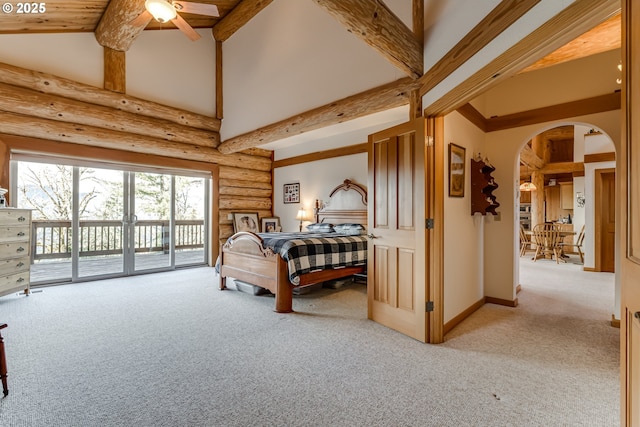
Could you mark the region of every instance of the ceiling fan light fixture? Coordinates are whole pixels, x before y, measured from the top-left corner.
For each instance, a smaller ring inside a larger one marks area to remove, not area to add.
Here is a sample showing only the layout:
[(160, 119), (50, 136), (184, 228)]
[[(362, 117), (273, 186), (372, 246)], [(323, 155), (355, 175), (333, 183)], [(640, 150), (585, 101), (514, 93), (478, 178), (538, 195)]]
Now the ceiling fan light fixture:
[(165, 0), (145, 0), (145, 7), (150, 14), (160, 23), (164, 23), (176, 18), (177, 12), (175, 8), (172, 4)]

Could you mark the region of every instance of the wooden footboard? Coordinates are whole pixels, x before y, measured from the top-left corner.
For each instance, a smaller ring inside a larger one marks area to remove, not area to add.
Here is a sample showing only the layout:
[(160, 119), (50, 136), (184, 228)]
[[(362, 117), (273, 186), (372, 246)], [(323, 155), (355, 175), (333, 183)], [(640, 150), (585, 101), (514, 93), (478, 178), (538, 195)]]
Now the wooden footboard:
[(258, 235), (248, 232), (238, 232), (228, 239), (221, 249), (220, 256), (220, 289), (226, 289), (226, 277), (230, 277), (265, 288), (275, 294), (276, 300), (275, 311), (281, 313), (292, 312), (292, 286), (289, 282), (286, 263), (278, 254), (274, 254), (270, 249), (263, 248), (262, 240)]
[[(220, 289), (226, 289), (226, 278), (231, 277), (269, 290), (275, 294), (275, 311), (281, 313), (293, 312), (292, 303), (294, 285), (289, 281), (287, 264), (283, 258), (269, 249), (263, 248), (262, 238), (254, 233), (246, 232), (238, 232), (228, 239), (221, 249), (220, 254)], [(329, 270), (325, 270), (308, 273), (301, 275), (299, 287), (352, 275), (365, 271), (365, 266), (356, 266)]]

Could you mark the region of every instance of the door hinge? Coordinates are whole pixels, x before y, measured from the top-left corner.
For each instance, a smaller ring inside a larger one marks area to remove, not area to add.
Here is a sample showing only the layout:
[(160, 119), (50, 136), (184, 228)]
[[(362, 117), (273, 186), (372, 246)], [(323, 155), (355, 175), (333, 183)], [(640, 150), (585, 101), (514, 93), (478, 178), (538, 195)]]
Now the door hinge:
[(432, 218), (427, 218), (426, 221), (426, 229), (433, 229), (434, 227), (434, 219)]
[(434, 310), (434, 305), (433, 301), (427, 301), (426, 304), (426, 312), (433, 312)]

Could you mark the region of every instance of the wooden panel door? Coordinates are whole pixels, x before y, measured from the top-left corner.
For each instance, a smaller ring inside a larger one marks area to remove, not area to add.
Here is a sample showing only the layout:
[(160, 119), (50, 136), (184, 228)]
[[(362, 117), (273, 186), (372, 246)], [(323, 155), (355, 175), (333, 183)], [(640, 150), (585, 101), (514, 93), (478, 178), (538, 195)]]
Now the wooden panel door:
[(369, 136), (369, 185), (368, 232), (370, 237), (368, 247), (368, 318), (423, 342), (428, 340), (427, 316), (425, 312), (427, 293), (425, 274), (427, 262), (425, 258), (425, 146), (424, 119), (418, 119)]
[(615, 169), (606, 169), (604, 170), (596, 170), (595, 177), (595, 197), (597, 209), (596, 213), (595, 236), (595, 267), (596, 271), (607, 272), (615, 272), (615, 212), (616, 208), (615, 187)]
[(619, 205), (621, 209), (619, 228), (621, 232), (620, 240), (621, 292), (621, 402), (621, 421), (624, 426), (640, 426), (640, 283), (638, 279), (640, 275), (640, 125), (640, 61), (640, 2), (633, 0), (622, 0), (622, 47), (623, 67), (622, 108), (624, 120), (620, 159), (617, 164), (617, 170), (620, 175), (618, 180), (620, 190)]

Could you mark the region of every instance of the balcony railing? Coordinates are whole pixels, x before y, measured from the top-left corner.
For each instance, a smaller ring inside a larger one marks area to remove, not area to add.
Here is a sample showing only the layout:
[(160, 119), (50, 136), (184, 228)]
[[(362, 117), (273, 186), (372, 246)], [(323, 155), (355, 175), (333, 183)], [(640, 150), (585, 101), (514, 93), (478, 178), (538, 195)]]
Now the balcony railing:
[[(79, 256), (84, 257), (110, 255), (123, 253), (123, 225), (122, 221), (100, 220), (80, 220), (79, 225)], [(33, 220), (32, 225), (32, 256), (34, 260), (71, 258), (72, 253), (72, 225), (70, 221), (44, 220)], [(134, 223), (134, 244), (135, 252), (168, 252), (170, 248), (170, 221), (141, 220)], [(204, 248), (204, 220), (175, 220), (175, 250)]]

